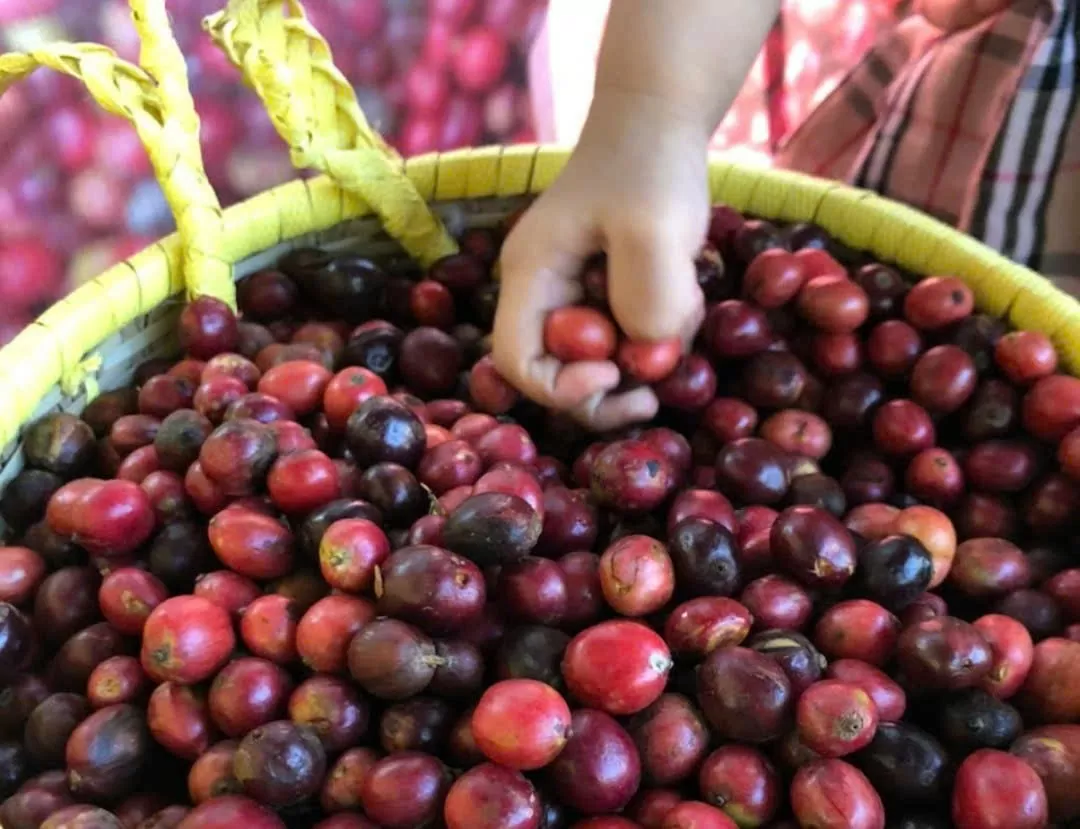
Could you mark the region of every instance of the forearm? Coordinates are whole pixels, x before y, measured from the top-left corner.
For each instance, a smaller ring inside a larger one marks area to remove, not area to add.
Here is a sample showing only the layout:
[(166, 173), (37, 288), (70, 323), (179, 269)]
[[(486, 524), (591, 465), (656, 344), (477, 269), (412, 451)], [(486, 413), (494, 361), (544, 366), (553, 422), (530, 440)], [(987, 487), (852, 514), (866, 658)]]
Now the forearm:
[(737, 95), (779, 11), (780, 0), (612, 0), (597, 71), (596, 92), (591, 118), (605, 118), (607, 111), (639, 106), (652, 108), (654, 117), (668, 115), (697, 123), (703, 131), (710, 134)]

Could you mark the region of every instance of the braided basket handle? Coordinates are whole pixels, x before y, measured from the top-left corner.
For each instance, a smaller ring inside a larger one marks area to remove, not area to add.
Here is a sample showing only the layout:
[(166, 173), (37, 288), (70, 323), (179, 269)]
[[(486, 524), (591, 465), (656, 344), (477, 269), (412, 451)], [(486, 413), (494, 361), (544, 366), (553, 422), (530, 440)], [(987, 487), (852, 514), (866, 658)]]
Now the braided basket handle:
[(220, 204), (204, 172), (198, 136), (199, 123), (187, 85), (184, 60), (172, 36), (164, 6), (164, 0), (131, 0), (133, 18), (142, 43), (139, 67), (121, 59), (110, 48), (90, 43), (56, 43), (26, 52), (0, 55), (0, 95), (15, 82), (41, 67), (55, 70), (83, 81), (92, 98), (108, 112), (123, 117), (134, 126), (146, 151), (174, 216), (182, 240), (184, 277), (189, 297), (210, 294), (235, 306), (235, 290), (231, 276), (231, 266), (218, 254), (223, 236)]
[(342, 188), (360, 196), (380, 218), (385, 229), (414, 258), (426, 266), (457, 250), (454, 242), (405, 173), (401, 157), (385, 143), (364, 117), (350, 83), (333, 64), (329, 46), (307, 19), (298, 0), (230, 0), (226, 9), (207, 18), (203, 25), (263, 101), (277, 131), (290, 147), (292, 162), (297, 168), (313, 168), (329, 176)]

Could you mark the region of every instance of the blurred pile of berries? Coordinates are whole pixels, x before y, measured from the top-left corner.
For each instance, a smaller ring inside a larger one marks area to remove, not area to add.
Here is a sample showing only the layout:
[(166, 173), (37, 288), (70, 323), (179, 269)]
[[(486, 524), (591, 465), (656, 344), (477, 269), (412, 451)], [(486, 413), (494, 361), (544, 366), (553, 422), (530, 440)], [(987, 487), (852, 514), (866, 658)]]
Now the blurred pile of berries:
[[(75, 80), (42, 69), (0, 97), (0, 344), (8, 341), (34, 317), (69, 290), (173, 229), (172, 217), (133, 128), (99, 109)], [(529, 45), (541, 26), (547, 0), (307, 0), (304, 10), (330, 43), (336, 64), (355, 86), (368, 119), (405, 155), (483, 144), (533, 141), (525, 67)], [(201, 19), (224, 5), (223, 0), (169, 0), (176, 37), (188, 61), (190, 83), (201, 119), (203, 152), (210, 179), (224, 204), (230, 204), (297, 175), (258, 98), (242, 86), (235, 70), (201, 29)], [(0, 0), (0, 45), (5, 52), (62, 40), (103, 42), (128, 59), (137, 60), (139, 45), (125, 0)]]

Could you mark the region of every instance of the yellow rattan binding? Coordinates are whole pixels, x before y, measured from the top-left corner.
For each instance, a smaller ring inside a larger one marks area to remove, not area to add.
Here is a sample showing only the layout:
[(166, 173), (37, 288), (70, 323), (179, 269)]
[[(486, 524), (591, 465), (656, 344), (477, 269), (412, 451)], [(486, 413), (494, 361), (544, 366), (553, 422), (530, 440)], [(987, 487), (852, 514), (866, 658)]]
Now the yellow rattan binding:
[(350, 194), (356, 194), (378, 214), (386, 230), (416, 259), (426, 266), (456, 250), (454, 242), (403, 171), (401, 159), (372, 128), (361, 111), (351, 85), (333, 63), (328, 45), (306, 18), (299, 3), (294, 0), (232, 0), (226, 9), (206, 20), (205, 26), (265, 104), (274, 125), (290, 148), (293, 162), (298, 168), (312, 168), (326, 174)]

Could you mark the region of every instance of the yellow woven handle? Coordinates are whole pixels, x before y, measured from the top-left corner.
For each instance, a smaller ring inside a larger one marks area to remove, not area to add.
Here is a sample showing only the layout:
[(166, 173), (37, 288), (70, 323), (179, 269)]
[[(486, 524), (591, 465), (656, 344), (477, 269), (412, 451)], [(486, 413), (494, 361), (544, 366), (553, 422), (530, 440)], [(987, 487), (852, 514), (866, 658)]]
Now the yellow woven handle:
[(198, 140), (198, 120), (187, 88), (184, 61), (171, 35), (162, 0), (131, 0), (134, 20), (142, 41), (141, 68), (121, 59), (108, 47), (86, 43), (56, 43), (29, 52), (0, 55), (0, 95), (17, 80), (44, 66), (82, 80), (93, 98), (106, 110), (132, 122), (145, 148), (176, 220), (183, 243), (183, 268), (189, 296), (209, 294), (235, 305), (235, 291), (231, 276), (231, 266), (216, 254), (221, 238), (221, 207), (205, 175)]
[(378, 214), (387, 232), (401, 243), (409, 254), (426, 266), (457, 250), (454, 242), (404, 172), (402, 160), (371, 127), (361, 111), (351, 85), (334, 65), (328, 45), (306, 18), (298, 0), (230, 0), (226, 9), (205, 19), (204, 26), (263, 101), (276, 128), (290, 148), (293, 164), (300, 168), (314, 168), (334, 179), (341, 187), (360, 196)]
[(183, 245), (184, 275), (187, 297), (207, 295), (221, 299), (235, 309), (236, 301), (231, 262), (225, 255), (224, 228), (220, 203), (205, 173), (199, 141), (199, 121), (188, 85), (185, 60), (172, 34), (164, 0), (130, 0), (134, 23), (141, 40), (140, 63), (156, 83), (164, 119), (157, 141), (145, 141), (160, 182), (174, 214)]

